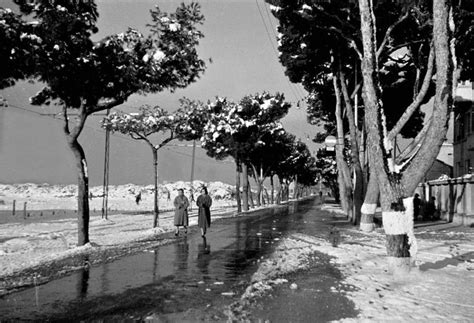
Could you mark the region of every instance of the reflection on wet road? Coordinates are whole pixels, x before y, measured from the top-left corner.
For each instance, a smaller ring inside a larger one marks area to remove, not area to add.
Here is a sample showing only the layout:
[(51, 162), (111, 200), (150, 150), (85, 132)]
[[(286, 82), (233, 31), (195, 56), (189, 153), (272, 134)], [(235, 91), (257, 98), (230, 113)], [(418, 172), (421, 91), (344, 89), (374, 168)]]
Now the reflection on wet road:
[(289, 215), (286, 207), (280, 208), (271, 215), (233, 218), (214, 222), (205, 240), (196, 234), (180, 235), (175, 243), (152, 249), (111, 262), (91, 267), (87, 266), (68, 276), (48, 283), (5, 296), (0, 299), (0, 318), (10, 320), (20, 319), (27, 320), (85, 320), (105, 318), (142, 318), (150, 313), (175, 313), (205, 306), (219, 298), (229, 297), (234, 292), (236, 298), (257, 267), (257, 260), (272, 252), (274, 244), (283, 236), (296, 231), (314, 234), (326, 234), (327, 226), (317, 215), (318, 211), (311, 200), (300, 204), (298, 212)]

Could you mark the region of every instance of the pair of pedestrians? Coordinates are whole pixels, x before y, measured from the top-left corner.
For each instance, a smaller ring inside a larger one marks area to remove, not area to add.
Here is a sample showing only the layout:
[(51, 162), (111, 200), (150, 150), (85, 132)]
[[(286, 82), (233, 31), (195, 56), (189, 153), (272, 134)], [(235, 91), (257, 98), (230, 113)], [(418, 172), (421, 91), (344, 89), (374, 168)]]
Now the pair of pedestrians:
[[(207, 187), (202, 187), (201, 194), (196, 201), (198, 208), (198, 225), (200, 228), (202, 237), (205, 237), (207, 230), (210, 226), (211, 219), (210, 218), (210, 208), (212, 204), (212, 199), (208, 194)], [(176, 227), (175, 236), (179, 236), (179, 226), (183, 226), (185, 230), (185, 233), (187, 233), (187, 228), (189, 223), (188, 216), (188, 211), (189, 203), (188, 199), (184, 195), (184, 190), (179, 188), (178, 195), (174, 201), (175, 213), (174, 220), (174, 224)]]

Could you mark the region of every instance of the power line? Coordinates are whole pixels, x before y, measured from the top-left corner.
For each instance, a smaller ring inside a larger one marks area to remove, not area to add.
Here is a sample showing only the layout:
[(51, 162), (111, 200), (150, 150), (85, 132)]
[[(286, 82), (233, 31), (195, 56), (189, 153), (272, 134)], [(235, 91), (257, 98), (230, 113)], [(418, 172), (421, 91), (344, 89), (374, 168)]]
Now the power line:
[[(30, 113), (34, 114), (42, 118), (48, 118), (60, 122), (64, 121), (64, 119), (57, 117), (56, 118), (57, 114), (45, 114), (22, 107), (15, 105), (9, 104), (9, 107), (21, 110)], [(122, 134), (116, 133), (109, 134), (114, 137), (119, 139), (126, 140), (135, 144), (137, 143), (137, 140), (128, 137)], [(229, 162), (216, 160), (211, 158), (207, 159), (196, 157), (197, 159), (209, 162), (210, 161), (221, 164), (230, 164)], [(191, 155), (177, 151), (172, 149), (166, 146), (164, 146), (165, 149), (176, 154), (183, 155), (183, 156), (192, 157)], [(102, 129), (98, 129), (85, 125), (84, 127), (95, 131), (102, 134), (106, 134), (106, 131)], [(192, 147), (192, 145), (169, 144), (170, 146), (187, 148)], [(198, 147), (203, 149), (202, 147), (198, 146)]]
[[(261, 20), (264, 26), (268, 39), (273, 50), (277, 57), (278, 57), (278, 51), (273, 43), (272, 38), (269, 31), (268, 30), (267, 25), (264, 18), (261, 10), (257, 0), (255, 0), (255, 3), (258, 9), (258, 11), (260, 15)], [(297, 101), (299, 100), (298, 96), (295, 91), (292, 87), (290, 83), (287, 79), (286, 76), (285, 78), (289, 85), (289, 87)]]
[[(195, 146), (192, 144), (167, 144), (167, 146), (181, 147), (185, 147), (187, 148)], [(196, 147), (199, 148), (203, 148), (201, 147)]]
[(257, 0), (255, 0), (256, 5), (258, 9), (260, 16), (266, 32), (267, 36), (272, 47), (274, 51), (274, 52), (278, 53), (277, 49), (276, 49), (274, 44), (273, 43), (271, 36), (269, 32), (265, 21), (259, 5)]
[[(273, 25), (273, 21), (271, 16), (269, 6), (268, 6), (264, 4), (264, 6), (268, 19), (270, 25), (274, 35), (275, 39), (279, 38), (278, 37), (276, 30), (277, 30), (276, 25)], [(298, 84), (292, 83), (290, 82), (294, 87), (296, 91), (300, 96), (301, 101), (305, 97), (307, 96), (304, 94), (304, 90), (302, 90)]]
[[(278, 51), (274, 44), (263, 15), (260, 7), (258, 3), (258, 0), (255, 0), (255, 3), (258, 9), (262, 23), (263, 23), (267, 36), (272, 48), (277, 57), (278, 57)], [(302, 101), (302, 98), (297, 94), (295, 89), (297, 87), (293, 84), (285, 77), (285, 79), (287, 82), (289, 86), (290, 91), (292, 92), (294, 96), (297, 101)], [(277, 36), (274, 31), (273, 32), (276, 39), (278, 37)], [(269, 24), (273, 26), (270, 18), (270, 20)], [(265, 4), (264, 7), (266, 8)]]
[[(273, 25), (273, 21), (271, 17), (269, 6), (268, 6), (264, 4), (264, 6), (268, 19), (270, 25), (274, 35), (275, 39), (279, 38), (276, 32), (276, 27), (277, 26)], [(301, 101), (306, 96), (303, 91), (298, 85), (299, 84), (292, 83), (290, 82), (294, 87), (296, 91), (300, 96)]]
[[(273, 23), (272, 16), (271, 18), (270, 10), (268, 6), (264, 4), (263, 6), (265, 10), (269, 23), (269, 24), (271, 27), (272, 33), (276, 39), (278, 38), (278, 34), (276, 32), (276, 27)], [(297, 93), (300, 97), (299, 99), (302, 100), (305, 96), (304, 94), (298, 85), (287, 80), (289, 82), (290, 86), (293, 86)], [(278, 51), (277, 54), (278, 56)]]
[(32, 113), (36, 114), (43, 117), (49, 116), (48, 114), (44, 114), (40, 112), (31, 110), (26, 108), (14, 105), (10, 103), (9, 102), (8, 107), (10, 107), (21, 110)]
[[(54, 120), (60, 122), (64, 121), (64, 119), (59, 117), (58, 118), (59, 114), (46, 114), (28, 109), (26, 108), (10, 104), (9, 103), (9, 107), (10, 107), (21, 110), (31, 113), (35, 114), (39, 117), (45, 118), (46, 117)], [(135, 142), (135, 140), (129, 138), (122, 135), (115, 133), (111, 134), (111, 135), (117, 138), (127, 140), (131, 142)], [(100, 133), (105, 134), (105, 130), (99, 129), (86, 125), (84, 125), (84, 128), (90, 129)]]

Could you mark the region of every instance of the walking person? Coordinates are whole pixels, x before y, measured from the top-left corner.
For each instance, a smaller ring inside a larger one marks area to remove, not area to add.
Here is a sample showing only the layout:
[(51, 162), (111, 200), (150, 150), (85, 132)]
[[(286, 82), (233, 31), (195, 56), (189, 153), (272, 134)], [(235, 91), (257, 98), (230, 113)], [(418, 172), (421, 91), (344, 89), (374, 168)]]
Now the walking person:
[(197, 199), (196, 203), (199, 209), (198, 210), (198, 225), (200, 228), (202, 237), (205, 237), (207, 229), (208, 227), (209, 229), (211, 221), (210, 214), (210, 208), (212, 204), (212, 200), (211, 198), (208, 194), (207, 188), (202, 186), (201, 193)]
[(185, 230), (185, 233), (187, 233), (187, 228), (189, 220), (188, 217), (188, 213), (187, 209), (189, 206), (189, 202), (185, 195), (184, 197), (184, 192), (183, 188), (178, 190), (178, 195), (174, 200), (175, 213), (174, 218), (174, 224), (176, 227), (175, 236), (178, 236), (179, 232), (179, 226), (183, 226)]
[(137, 205), (139, 205), (140, 202), (142, 198), (141, 195), (141, 191), (136, 195), (135, 200)]

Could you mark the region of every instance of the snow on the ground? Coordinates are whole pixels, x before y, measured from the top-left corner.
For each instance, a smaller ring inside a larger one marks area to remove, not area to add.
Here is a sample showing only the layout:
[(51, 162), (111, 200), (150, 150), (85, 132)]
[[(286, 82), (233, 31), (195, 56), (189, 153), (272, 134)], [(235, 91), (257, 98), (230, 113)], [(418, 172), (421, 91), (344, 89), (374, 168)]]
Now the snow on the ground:
[[(279, 276), (307, 267), (310, 258), (315, 251), (332, 256), (331, 262), (341, 270), (344, 278), (339, 284), (330, 289), (335, 293), (345, 293), (355, 304), (360, 313), (356, 318), (345, 318), (340, 322), (472, 322), (474, 315), (474, 243), (474, 232), (468, 228), (461, 228), (448, 224), (444, 230), (432, 231), (422, 228), (416, 230), (419, 249), (416, 259), (416, 266), (407, 277), (395, 277), (388, 271), (386, 258), (385, 237), (381, 228), (371, 233), (363, 233), (355, 229), (342, 230), (340, 243), (335, 247), (326, 239), (300, 234), (295, 234), (281, 240), (279, 246), (272, 255), (261, 263), (251, 282), (239, 301), (232, 304), (226, 312), (230, 320), (248, 320), (246, 308), (255, 299), (266, 294), (276, 285), (287, 284), (290, 289), (299, 288), (297, 281), (289, 282)], [(357, 288), (347, 290), (346, 285), (351, 285)], [(336, 207), (328, 210), (338, 212)], [(435, 228), (443, 228), (442, 224)]]
[[(433, 241), (418, 238), (419, 251), (416, 262), (418, 267), (412, 270), (408, 277), (395, 277), (387, 271), (385, 238), (381, 229), (376, 232), (356, 240), (352, 235), (347, 237), (347, 241), (342, 243), (336, 248), (331, 246), (329, 242), (314, 238), (318, 251), (334, 256), (333, 263), (337, 264), (345, 276), (344, 283), (357, 287), (356, 291), (348, 291), (347, 294), (361, 312), (356, 319), (345, 319), (344, 322), (373, 321), (388, 321), (399, 322), (403, 321), (442, 322), (452, 321), (463, 322), (471, 321), (474, 316), (474, 300), (472, 296), (474, 292), (474, 246), (472, 233), (464, 233), (464, 239), (458, 242)], [(466, 234), (471, 236), (466, 240)], [(307, 242), (309, 237), (304, 237)]]
[[(115, 214), (109, 215), (108, 219), (102, 219), (100, 215), (91, 215), (89, 235), (91, 244), (81, 247), (77, 247), (77, 221), (75, 217), (65, 218), (58, 217), (40, 221), (27, 219), (23, 221), (13, 220), (0, 225), (0, 278), (47, 262), (62, 259), (80, 253), (87, 252), (87, 248), (105, 248), (122, 245), (136, 241), (148, 239), (162, 233), (174, 230), (173, 221), (173, 212), (160, 213), (159, 227), (153, 228), (153, 214)], [(0, 185), (1, 199), (6, 200), (28, 198), (33, 207), (39, 208), (44, 207), (48, 209), (67, 208), (71, 209), (77, 207), (77, 203), (71, 195), (76, 196), (76, 186), (21, 184), (19, 185)], [(140, 189), (142, 192), (142, 201), (139, 206), (148, 211), (154, 210), (152, 204), (147, 205), (148, 200), (153, 200), (146, 188), (129, 184), (115, 187), (110, 190), (111, 199), (124, 206), (121, 210), (128, 210), (135, 205), (135, 195)], [(223, 212), (230, 212), (234, 209), (228, 207), (234, 203), (230, 198), (232, 190), (230, 185), (218, 182), (207, 185), (210, 194), (213, 199), (213, 205), (211, 209), (213, 220), (222, 217)], [(161, 208), (167, 202), (172, 209), (172, 201), (177, 194), (176, 189), (183, 187), (189, 187), (189, 183), (183, 182), (162, 185), (171, 192), (171, 202), (162, 201)], [(190, 213), (189, 225), (197, 225), (196, 208), (195, 205)], [(197, 189), (204, 183), (196, 180), (195, 187)], [(59, 203), (51, 196), (66, 200)], [(133, 203), (127, 200), (133, 198)], [(90, 190), (94, 193), (97, 188)], [(120, 200), (119, 196), (126, 197)]]
[[(279, 243), (272, 255), (261, 262), (257, 270), (252, 276), (250, 284), (238, 301), (231, 304), (225, 311), (229, 322), (240, 321), (249, 321), (247, 308), (253, 301), (269, 292), (274, 286), (289, 283), (287, 279), (277, 277), (299, 270), (307, 268), (310, 263), (310, 259), (317, 250), (316, 246), (312, 243), (308, 243), (303, 241), (290, 238), (283, 238)], [(289, 284), (289, 288), (294, 289), (298, 288), (297, 284), (294, 282)]]
[[(417, 269), (413, 270), (408, 277), (395, 279), (387, 270), (385, 239), (382, 229), (366, 234), (355, 229), (343, 230), (341, 242), (335, 247), (327, 240), (297, 233), (279, 241), (279, 245), (271, 256), (261, 262), (248, 287), (240, 300), (229, 307), (229, 318), (240, 311), (255, 298), (264, 294), (275, 285), (288, 284), (288, 288), (298, 288), (298, 282), (287, 282), (281, 275), (306, 267), (315, 251), (335, 257), (331, 260), (342, 272), (345, 279), (332, 289), (335, 293), (343, 292), (354, 302), (360, 313), (356, 319), (343, 319), (344, 322), (379, 321), (397, 322), (402, 321), (443, 322), (471, 322), (474, 315), (474, 236), (472, 229), (456, 229), (452, 231), (448, 224), (444, 230), (438, 231), (429, 227), (416, 229), (419, 252), (416, 259)], [(75, 219), (63, 219), (30, 223), (9, 223), (0, 225), (0, 277), (46, 262), (84, 252), (89, 248), (104, 248), (128, 243), (173, 230), (172, 213), (162, 214), (159, 228), (151, 229), (153, 215), (111, 215), (107, 221), (97, 217), (91, 218), (90, 237), (93, 244), (76, 248), (77, 230)], [(333, 206), (325, 209), (338, 215), (338, 208)], [(355, 289), (346, 291), (341, 285), (354, 285)], [(196, 225), (197, 218), (190, 216), (190, 225)], [(219, 217), (215, 207), (213, 218)], [(4, 190), (1, 200), (8, 196)], [(130, 200), (134, 194), (128, 195), (122, 192)]]
[[(13, 201), (16, 201), (16, 211), (23, 210), (24, 202), (27, 202), (27, 210), (73, 209), (77, 209), (77, 185), (57, 185), (25, 183), (27, 184), (0, 184), (0, 210), (12, 210), (13, 205)], [(126, 184), (124, 185), (110, 185), (108, 189), (108, 207), (112, 210), (144, 211), (153, 209), (154, 189), (153, 185), (142, 186), (133, 184)], [(220, 182), (213, 182), (207, 183), (196, 179), (193, 183), (194, 198), (196, 199), (200, 192), (200, 188), (204, 185), (208, 188), (209, 194), (213, 197), (214, 201), (230, 202), (236, 187)], [(172, 203), (178, 192), (177, 190), (181, 188), (185, 190), (185, 194), (189, 199), (191, 186), (189, 182), (178, 181), (178, 182), (159, 184), (158, 190), (159, 202), (160, 208), (167, 209), (173, 208)], [(90, 187), (90, 210), (101, 210), (103, 198), (103, 186)], [(135, 198), (141, 192), (141, 202), (137, 204)]]

